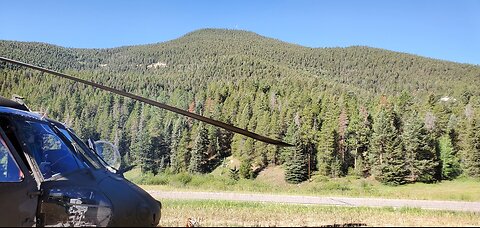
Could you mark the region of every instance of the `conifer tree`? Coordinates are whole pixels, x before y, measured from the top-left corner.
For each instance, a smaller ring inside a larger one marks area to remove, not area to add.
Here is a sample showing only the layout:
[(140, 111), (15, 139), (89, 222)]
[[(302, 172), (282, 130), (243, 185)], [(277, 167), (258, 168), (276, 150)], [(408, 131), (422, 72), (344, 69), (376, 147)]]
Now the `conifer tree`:
[(152, 141), (148, 134), (147, 130), (145, 127), (146, 110), (143, 108), (140, 116), (138, 132), (135, 135), (135, 139), (132, 143), (131, 148), (132, 153), (134, 154), (137, 161), (141, 168), (142, 172), (151, 172), (156, 174), (155, 155), (155, 151), (153, 150), (153, 146)]
[(359, 111), (358, 117), (353, 119), (348, 129), (348, 138), (347, 142), (349, 150), (353, 157), (353, 167), (356, 175), (363, 176), (369, 176), (369, 167), (367, 161), (369, 148), (372, 132), (372, 120), (370, 115), (364, 107), (361, 107)]
[(326, 125), (320, 132), (319, 137), (319, 143), (317, 146), (317, 168), (319, 173), (323, 175), (328, 176), (338, 177), (340, 174), (340, 169), (339, 162), (336, 151), (337, 147), (336, 145), (337, 139), (337, 135), (336, 130)]
[(137, 141), (133, 146), (133, 152), (138, 155), (139, 160), (137, 161), (140, 165), (142, 172), (151, 172), (155, 174), (156, 174), (156, 168), (154, 160), (154, 151), (152, 147), (152, 143), (151, 140), (146, 132), (139, 132)]
[(349, 161), (351, 156), (348, 150), (347, 149), (347, 131), (349, 120), (345, 109), (342, 109), (342, 110), (339, 116), (338, 123), (338, 129), (337, 148), (336, 150), (338, 154), (337, 158), (340, 166), (340, 171), (342, 175), (346, 175), (348, 170), (349, 165)]
[(340, 165), (339, 161), (339, 156), (337, 152), (338, 146), (337, 147), (338, 137), (337, 129), (338, 123), (338, 118), (336, 110), (332, 106), (330, 101), (326, 100), (327, 104), (325, 108), (322, 109), (326, 111), (325, 112), (323, 118), (322, 125), (321, 129), (318, 135), (317, 154), (317, 170), (321, 175), (337, 177), (342, 174)]
[(402, 136), (402, 143), (405, 154), (405, 163), (409, 173), (407, 181), (414, 182), (418, 181), (425, 182), (432, 182), (439, 179), (438, 169), (439, 165), (439, 158), (437, 155), (435, 135), (432, 129), (430, 131), (426, 129), (423, 122), (419, 120), (418, 114), (414, 111), (407, 115), (406, 116)]
[[(285, 137), (282, 139), (285, 141), (291, 143), (289, 144), (294, 144), (295, 142), (295, 135), (297, 130), (297, 126), (293, 122), (289, 124), (286, 130)], [(291, 148), (283, 147), (279, 150), (281, 150), (280, 159), (279, 163), (282, 164), (287, 161), (290, 156), (292, 152)]]
[(464, 167), (465, 173), (469, 176), (478, 178), (480, 175), (480, 122), (476, 118), (472, 118), (467, 124), (466, 131), (464, 137), (464, 144), (462, 152), (464, 156)]
[(449, 134), (444, 134), (443, 136), (439, 138), (439, 147), (442, 165), (442, 179), (451, 180), (461, 174), (461, 171), (460, 162), (457, 156), (456, 155), (455, 147), (453, 146), (452, 141)]
[(247, 179), (252, 179), (254, 174), (253, 175), (252, 167), (252, 163), (250, 159), (246, 159), (242, 161), (240, 165), (239, 172), (241, 177)]
[(191, 173), (204, 173), (206, 170), (207, 158), (208, 142), (209, 144), (208, 136), (208, 132), (204, 125), (205, 124), (200, 124), (197, 130), (197, 135), (195, 139), (194, 146), (192, 149), (191, 154), (190, 165), (189, 163), (188, 171)]
[(302, 182), (308, 179), (308, 171), (307, 169), (308, 163), (306, 155), (306, 151), (305, 146), (300, 137), (300, 133), (295, 134), (295, 147), (293, 150), (289, 160), (285, 164), (285, 179), (288, 183), (292, 183), (294, 184)]
[(235, 167), (230, 169), (229, 170), (229, 177), (234, 180), (237, 181), (240, 179), (239, 170)]
[(175, 162), (177, 167), (177, 172), (182, 172), (187, 171), (190, 163), (191, 153), (191, 149), (189, 145), (190, 143), (190, 137), (189, 130), (185, 129), (183, 129), (180, 135), (180, 137), (176, 150)]
[(382, 182), (382, 183), (396, 185), (406, 183), (405, 177), (409, 174), (404, 162), (405, 155), (402, 149), (397, 127), (398, 127), (396, 116), (392, 109), (384, 102), (384, 103), (380, 105), (380, 109), (373, 126), (373, 130), (371, 150), (369, 159), (374, 177)]

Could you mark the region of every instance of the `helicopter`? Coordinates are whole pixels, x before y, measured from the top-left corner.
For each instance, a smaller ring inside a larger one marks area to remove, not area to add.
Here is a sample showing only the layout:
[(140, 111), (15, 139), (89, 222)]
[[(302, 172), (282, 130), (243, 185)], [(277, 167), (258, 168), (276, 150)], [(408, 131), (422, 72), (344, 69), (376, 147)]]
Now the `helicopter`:
[[(160, 223), (162, 204), (151, 196), (144, 190), (128, 180), (122, 174), (131, 167), (120, 169), (119, 161), (120, 153), (112, 144), (104, 141), (93, 142), (90, 138), (86, 143), (78, 137), (73, 129), (58, 121), (49, 118), (43, 113), (31, 111), (19, 96), (14, 96), (12, 100), (0, 96), (0, 226), (136, 226), (156, 226)], [(84, 84), (161, 108), (270, 144), (285, 147), (293, 146), (288, 143), (262, 136), (234, 126), (120, 90), (52, 70), (0, 56), (0, 61), (26, 67)], [(105, 154), (111, 155), (108, 159)]]

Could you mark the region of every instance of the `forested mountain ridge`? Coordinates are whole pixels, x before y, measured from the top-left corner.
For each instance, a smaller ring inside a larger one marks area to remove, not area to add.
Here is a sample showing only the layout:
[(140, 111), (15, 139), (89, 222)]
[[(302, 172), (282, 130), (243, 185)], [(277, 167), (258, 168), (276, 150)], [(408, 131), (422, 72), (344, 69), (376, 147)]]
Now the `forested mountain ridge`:
[[(102, 92), (17, 67), (0, 64), (1, 95), (9, 97), (13, 92), (25, 96), (30, 107), (47, 110), (52, 117), (68, 122), (83, 137), (110, 139), (123, 151), (125, 163), (137, 163), (146, 171), (161, 172), (167, 169), (173, 172), (209, 172), (225, 157), (233, 154), (242, 160), (241, 172), (243, 177), (250, 178), (263, 167), (270, 164), (285, 165), (289, 181), (296, 182), (306, 179), (306, 164), (310, 163), (318, 175), (338, 176), (353, 174), (366, 176), (373, 175), (386, 182), (398, 184), (415, 181), (431, 181), (457, 177), (461, 172), (474, 176), (480, 175), (480, 155), (479, 133), (467, 130), (478, 128), (478, 116), (480, 73), (480, 66), (436, 60), (413, 55), (366, 47), (330, 48), (308, 48), (264, 37), (251, 32), (234, 30), (204, 29), (167, 42), (107, 49), (83, 49), (67, 48), (41, 43), (0, 41), (0, 55), (69, 73), (205, 115), (275, 138), (298, 144), (295, 150), (277, 148), (207, 126), (185, 118)], [(459, 167), (466, 162), (471, 165)], [(454, 167), (448, 172), (445, 167)]]
[[(318, 77), (344, 84), (350, 84), (377, 92), (401, 92), (406, 86), (409, 91), (432, 90), (441, 90), (438, 92), (451, 93), (452, 87), (457, 85), (464, 89), (470, 85), (474, 85), (480, 83), (478, 66), (436, 60), (413, 55), (360, 46), (344, 48), (309, 48), (291, 44), (260, 36), (251, 32), (232, 30), (205, 29), (190, 33), (178, 39), (158, 44), (132, 46), (107, 49), (73, 49), (40, 43), (1, 41), (0, 52), (10, 57), (60, 70), (70, 69), (81, 70), (101, 70), (114, 73), (127, 71), (140, 72), (145, 72), (147, 67), (159, 62), (178, 70), (185, 70), (202, 65), (210, 67), (217, 65), (223, 66), (223, 62), (240, 61), (246, 64), (256, 64), (272, 66), (279, 66), (302, 71), (310, 76)], [(215, 72), (209, 72), (211, 76), (227, 77), (231, 76)], [(388, 84), (396, 84), (390, 88), (381, 88)], [(430, 82), (435, 79), (435, 84)]]

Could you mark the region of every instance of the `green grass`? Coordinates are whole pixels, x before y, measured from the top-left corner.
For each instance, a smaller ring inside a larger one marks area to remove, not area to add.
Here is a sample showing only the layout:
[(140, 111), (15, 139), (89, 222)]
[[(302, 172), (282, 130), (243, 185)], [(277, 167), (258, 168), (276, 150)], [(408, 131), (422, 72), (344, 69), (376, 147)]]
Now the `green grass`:
[(322, 177), (314, 177), (311, 181), (296, 185), (276, 180), (250, 180), (242, 179), (235, 181), (226, 176), (209, 174), (205, 175), (193, 175), (185, 173), (177, 174), (160, 174), (156, 176), (149, 174), (143, 174), (137, 169), (129, 172), (125, 174), (126, 178), (140, 185), (145, 189), (150, 190), (193, 191), (217, 191), (261, 193), (282, 194), (297, 195), (330, 196), (365, 197), (375, 197), (395, 199), (447, 200), (464, 201), (480, 201), (480, 181), (478, 180), (464, 178), (451, 181), (443, 181), (439, 183), (431, 184), (418, 183), (399, 186), (388, 186), (371, 179), (361, 179), (353, 177), (349, 177), (333, 179)]
[(406, 208), (397, 209), (393, 208), (343, 207), (326, 206), (281, 204), (224, 201), (214, 200), (176, 200), (162, 199), (163, 208), (162, 211), (162, 217), (159, 226), (165, 226), (170, 227), (174, 226), (179, 227), (185, 226), (188, 218), (192, 218), (196, 220), (200, 226), (270, 226), (321, 226), (351, 223), (361, 223), (370, 226), (480, 226), (480, 214), (476, 213), (462, 212), (437, 211)]

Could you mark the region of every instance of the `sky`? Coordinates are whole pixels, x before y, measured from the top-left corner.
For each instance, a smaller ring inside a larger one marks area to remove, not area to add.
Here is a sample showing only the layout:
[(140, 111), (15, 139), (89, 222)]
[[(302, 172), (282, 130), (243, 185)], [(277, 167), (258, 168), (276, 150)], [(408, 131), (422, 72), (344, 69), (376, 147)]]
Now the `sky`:
[(0, 5), (0, 40), (35, 41), (76, 48), (106, 48), (162, 42), (178, 38), (187, 33), (201, 28), (216, 28), (237, 29), (251, 31), (261, 35), (309, 47), (345, 47), (357, 45), (367, 46), (408, 53), (443, 60), (480, 65), (480, 0), (394, 0), (293, 0), (289, 1), (253, 0), (230, 1), (220, 0), (172, 0), (168, 1), (152, 0), (84, 0), (71, 1), (51, 0), (20, 0), (18, 1), (3, 1)]

